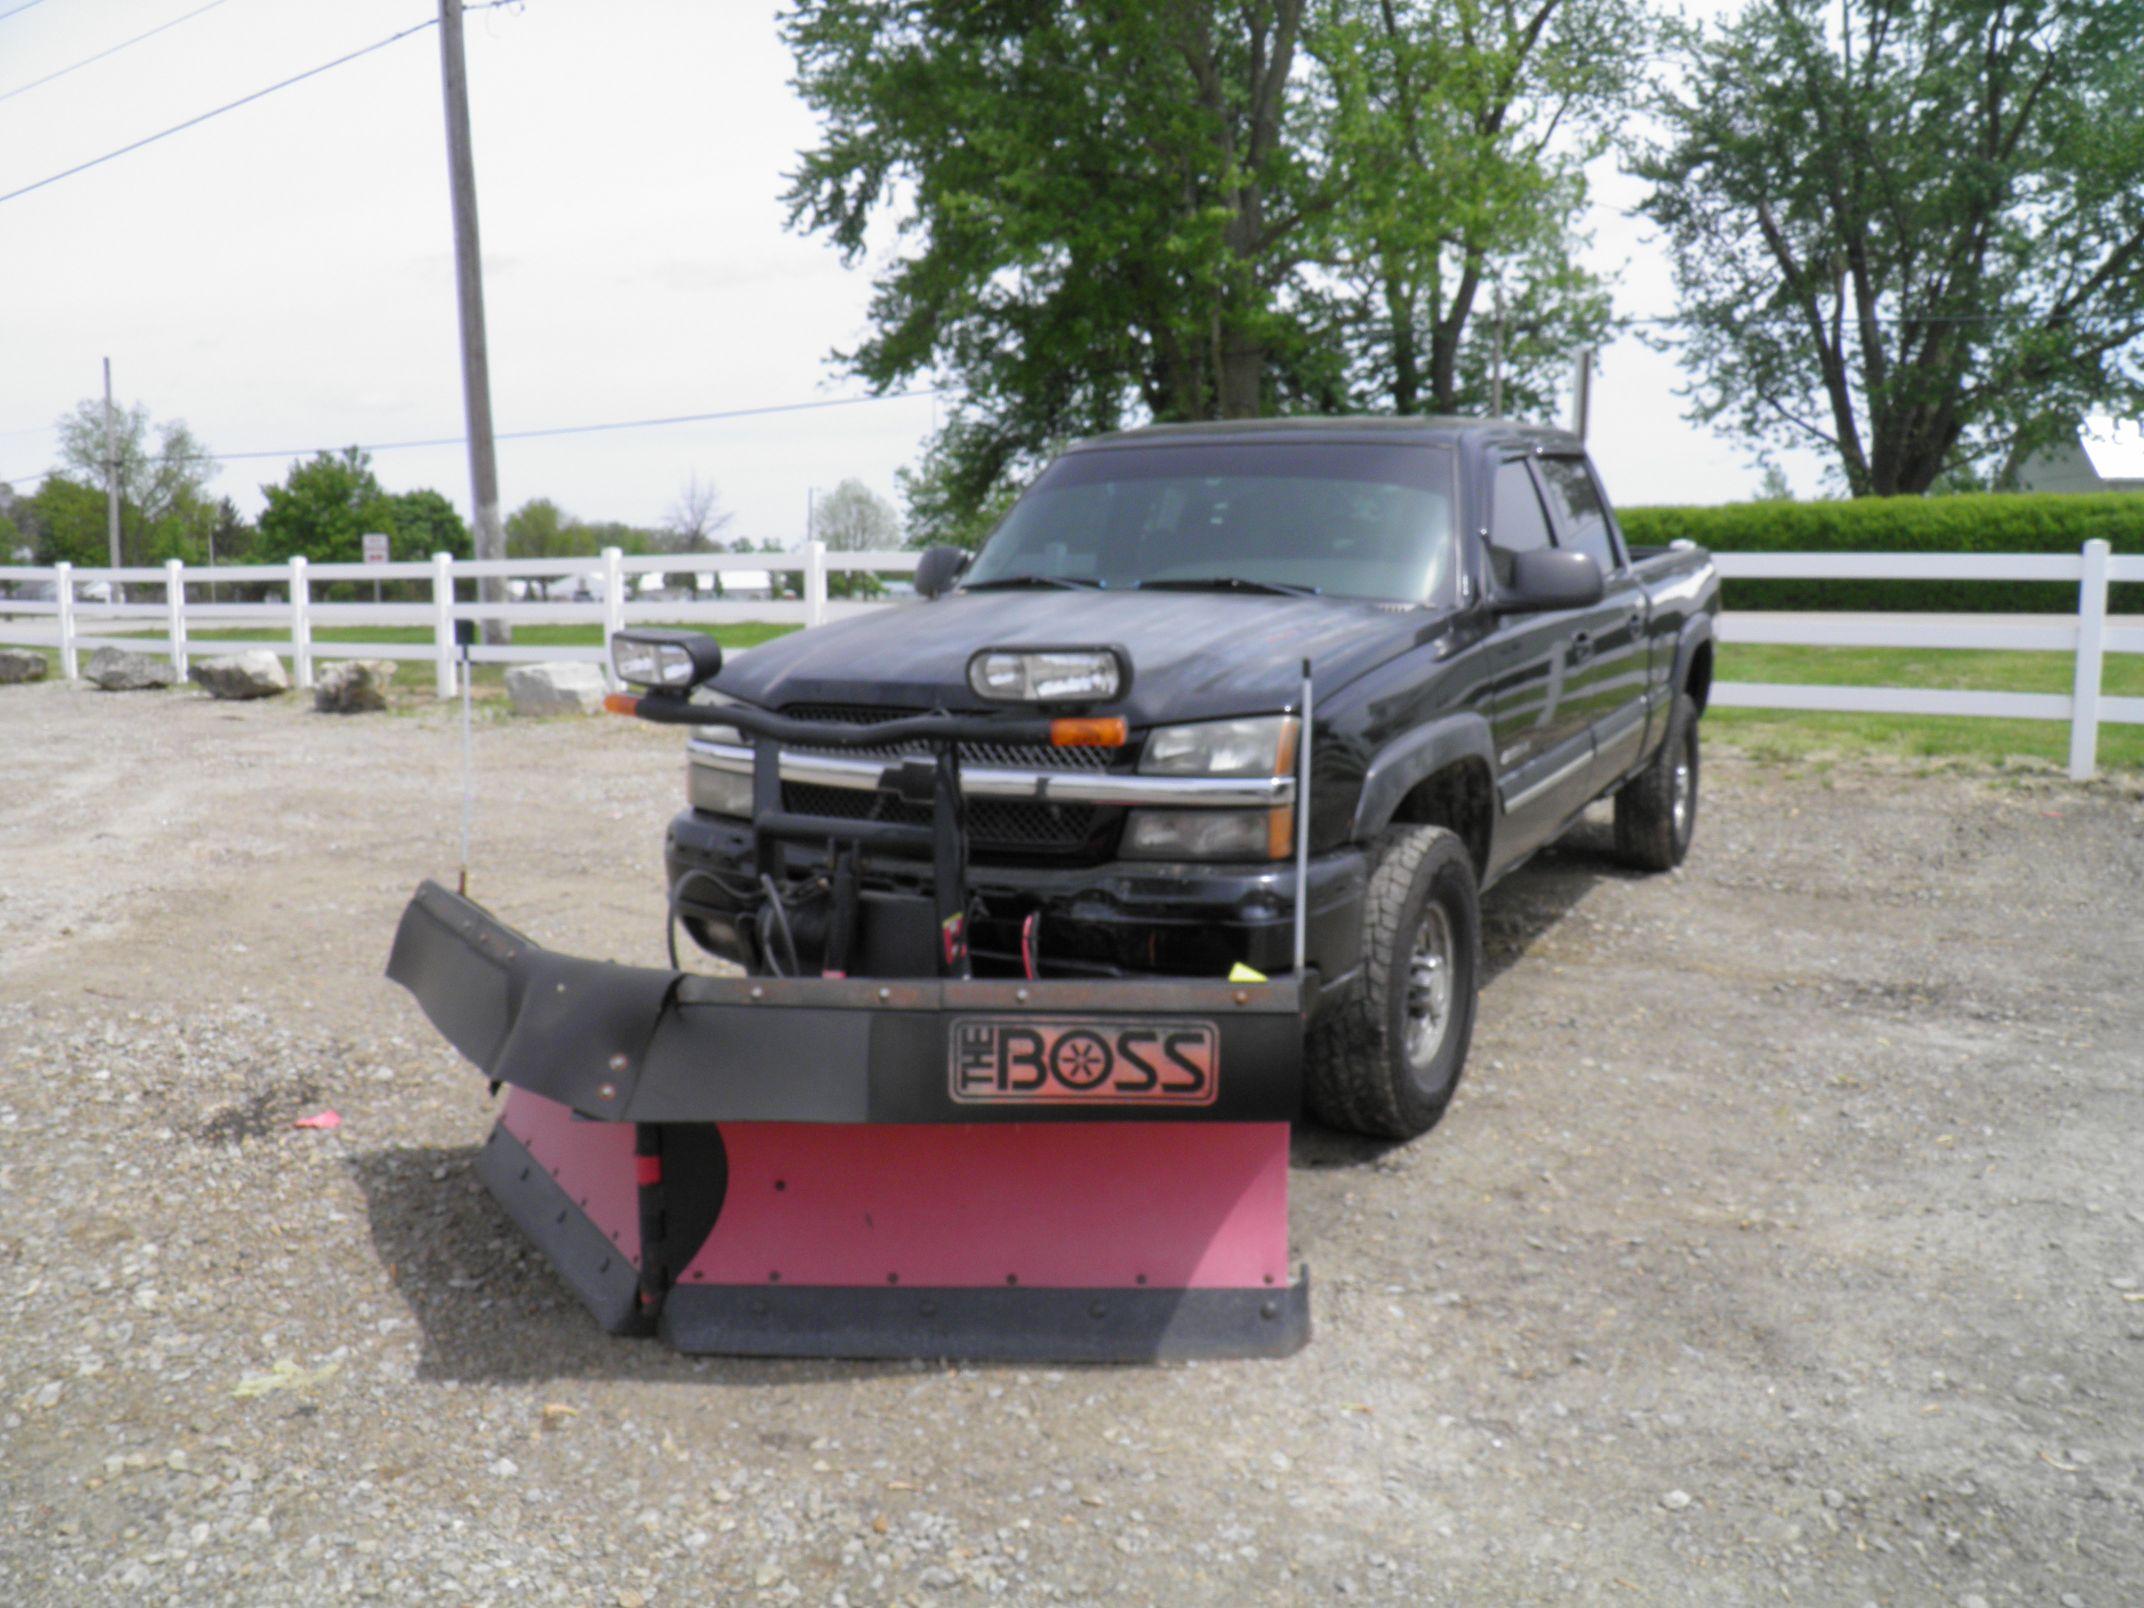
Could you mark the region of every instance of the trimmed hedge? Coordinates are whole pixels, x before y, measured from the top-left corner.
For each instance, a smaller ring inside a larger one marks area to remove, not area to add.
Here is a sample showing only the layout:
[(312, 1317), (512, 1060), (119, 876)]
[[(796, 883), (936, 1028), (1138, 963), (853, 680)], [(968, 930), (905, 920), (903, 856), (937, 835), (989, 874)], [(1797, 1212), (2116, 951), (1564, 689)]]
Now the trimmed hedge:
[[(1642, 547), (1686, 538), (1719, 552), (1889, 552), (2078, 554), (2088, 539), (2105, 538), (2117, 554), (2144, 555), (2144, 493), (2058, 494), (1977, 494), (1804, 502), (1751, 502), (1713, 506), (1621, 508), (1617, 512), (1628, 541)], [(2074, 613), (2078, 589), (2071, 583), (1735, 580), (1725, 582), (1725, 606), (1740, 609)], [(2110, 606), (2117, 612), (2144, 612), (2144, 584), (2115, 585)]]

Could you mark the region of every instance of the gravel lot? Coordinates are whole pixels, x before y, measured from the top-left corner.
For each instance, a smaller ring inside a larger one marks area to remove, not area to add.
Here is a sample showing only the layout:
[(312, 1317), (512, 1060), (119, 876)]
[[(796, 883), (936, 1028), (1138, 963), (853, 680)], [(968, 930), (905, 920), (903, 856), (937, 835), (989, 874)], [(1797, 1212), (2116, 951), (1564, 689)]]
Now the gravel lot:
[[(422, 874), (452, 875), (456, 837), (455, 726), (432, 706), (341, 721), (283, 702), (221, 706), (194, 692), (107, 695), (48, 685), (0, 689), (0, 1598), (11, 1603), (366, 1598), (583, 1603), (1085, 1601), (2134, 1603), (2144, 1591), (2144, 919), (2144, 809), (2135, 790), (1869, 768), (1796, 775), (1715, 754), (1696, 851), (1681, 874), (1634, 880), (1612, 867), (1597, 823), (1490, 897), (1492, 968), (1470, 1083), (1434, 1136), (1390, 1150), (1307, 1130), (1296, 1141), (1294, 1236), (1315, 1277), (1315, 1339), (1288, 1362), (1071, 1370), (701, 1361), (598, 1334), (471, 1178), (489, 1101), (381, 968), (398, 909)], [(477, 895), (546, 942), (646, 962), (660, 956), (658, 832), (682, 791), (676, 737), (616, 720), (513, 725), (480, 728)], [(294, 1131), (293, 1118), (333, 1106), (339, 1132)]]

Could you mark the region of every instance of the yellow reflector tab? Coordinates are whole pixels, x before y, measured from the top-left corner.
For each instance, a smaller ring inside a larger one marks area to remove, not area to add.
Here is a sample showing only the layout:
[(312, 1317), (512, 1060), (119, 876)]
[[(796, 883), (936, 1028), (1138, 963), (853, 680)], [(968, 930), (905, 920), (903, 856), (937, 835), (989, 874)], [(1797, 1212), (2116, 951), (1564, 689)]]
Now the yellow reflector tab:
[(1227, 978), (1230, 983), (1264, 983), (1270, 980), (1266, 975), (1243, 963), (1239, 962), (1234, 964)]
[(1128, 726), (1123, 717), (1103, 717), (1058, 718), (1050, 722), (1050, 738), (1052, 746), (1114, 748), (1124, 747), (1128, 740)]

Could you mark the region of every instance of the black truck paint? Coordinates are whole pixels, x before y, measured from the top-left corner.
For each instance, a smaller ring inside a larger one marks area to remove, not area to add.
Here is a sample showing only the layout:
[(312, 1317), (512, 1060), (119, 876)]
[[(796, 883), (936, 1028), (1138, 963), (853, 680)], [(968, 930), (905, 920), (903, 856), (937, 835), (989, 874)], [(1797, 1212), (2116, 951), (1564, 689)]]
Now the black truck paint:
[[(1153, 727), (1292, 709), (1306, 659), (1314, 681), (1309, 958), (1331, 998), (1358, 970), (1366, 851), (1397, 821), (1445, 824), (1465, 838), (1483, 887), (1494, 883), (1654, 759), (1679, 692), (1706, 704), (1719, 588), (1709, 556), (1697, 548), (1627, 549), (1580, 441), (1563, 431), (1497, 421), (1309, 419), (1147, 429), (1076, 444), (1059, 464), (1098, 454), (1172, 454), (1222, 447), (1298, 453), (1335, 447), (1445, 454), (1456, 544), (1452, 558), (1420, 600), (1280, 595), (1248, 590), (966, 589), (779, 639), (731, 659), (713, 686), (720, 693), (766, 709), (858, 720), (918, 710), (989, 711), (964, 679), (969, 657), (984, 646), (1118, 644), (1135, 667), (1126, 695), (1091, 712), (1126, 716), (1134, 744), (1108, 768), (1128, 773)], [(1272, 974), (1292, 965), (1293, 867), (1285, 860), (1232, 863), (1130, 861), (1115, 853), (1125, 809), (1096, 807), (1056, 840), (1024, 843), (1017, 820), (994, 839), (989, 814), (973, 805), (977, 969), (1017, 975), (1019, 922), (1039, 911), (1043, 975), (1218, 975), (1238, 961)], [(1607, 530), (1589, 539), (1607, 562), (1599, 601), (1584, 608), (1513, 614), (1490, 536), (1522, 497), (1536, 497), (1559, 547), (1579, 538), (1559, 491), (1575, 481), (1596, 494)], [(707, 949), (751, 963), (749, 946), (716, 903), (696, 896), (689, 871), (736, 874), (750, 863), (745, 823), (689, 809), (671, 823), (665, 858), (687, 927)]]

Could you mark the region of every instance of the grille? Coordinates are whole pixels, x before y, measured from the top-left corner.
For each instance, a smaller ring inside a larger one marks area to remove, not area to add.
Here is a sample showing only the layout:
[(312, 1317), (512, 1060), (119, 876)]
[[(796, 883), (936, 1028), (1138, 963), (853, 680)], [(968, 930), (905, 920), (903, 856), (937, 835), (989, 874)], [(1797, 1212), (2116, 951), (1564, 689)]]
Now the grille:
[[(1022, 800), (976, 799), (968, 802), (969, 839), (977, 848), (1014, 849), (1069, 852), (1084, 848), (1096, 830), (1098, 810), (1094, 806), (1058, 805)], [(873, 819), (900, 824), (929, 825), (933, 817), (931, 807), (904, 802), (888, 793), (793, 782), (783, 784), (783, 807), (793, 812), (854, 820)]]
[[(987, 743), (960, 743), (960, 758), (971, 763), (1033, 769), (1106, 771), (1116, 751), (1097, 748), (1065, 748)], [(796, 720), (873, 726), (926, 711), (913, 709), (827, 704), (796, 704), (780, 712)], [(894, 758), (901, 754), (928, 752), (928, 744), (912, 743), (823, 751), (874, 758)]]

